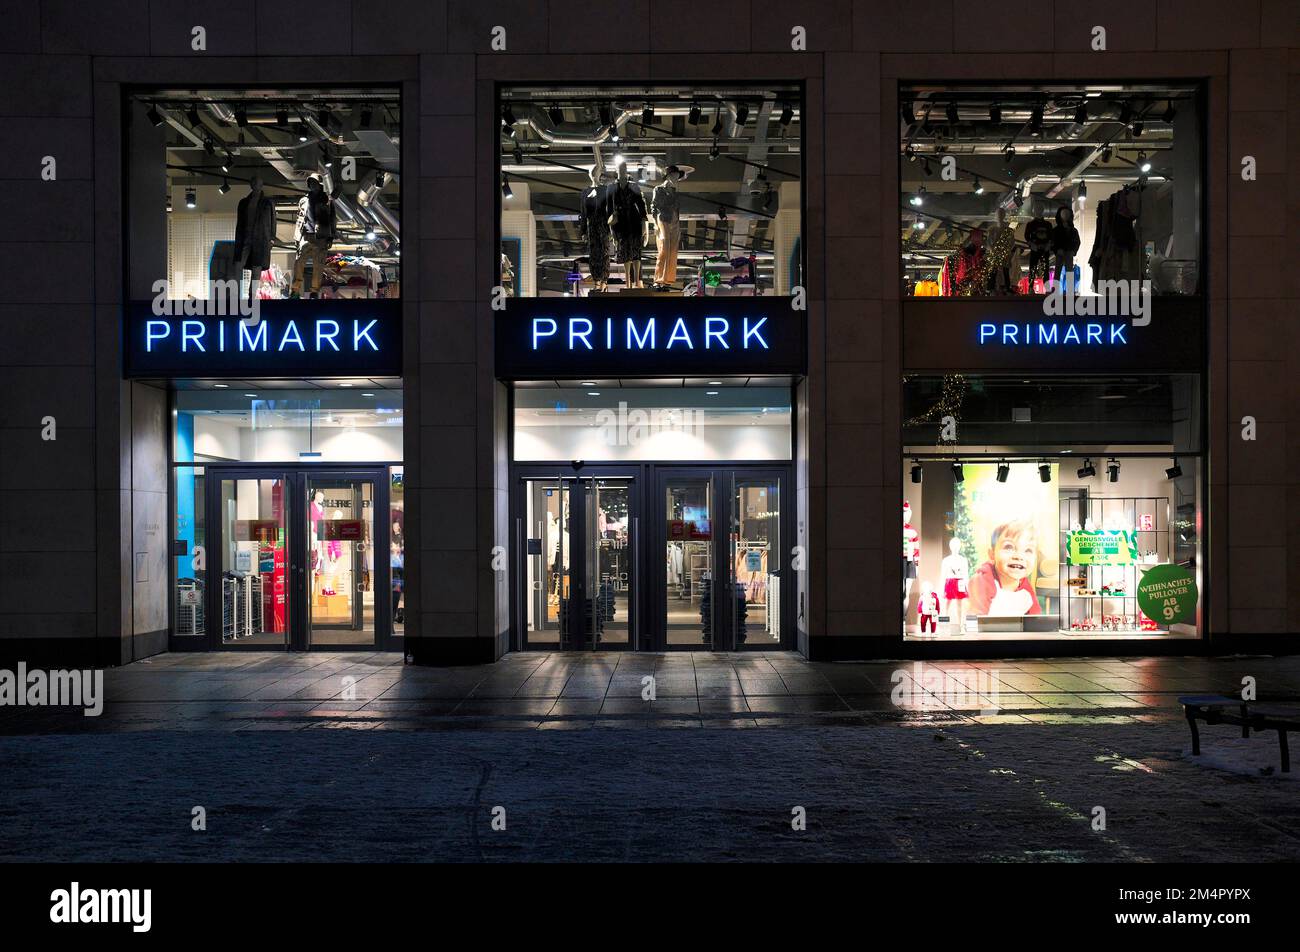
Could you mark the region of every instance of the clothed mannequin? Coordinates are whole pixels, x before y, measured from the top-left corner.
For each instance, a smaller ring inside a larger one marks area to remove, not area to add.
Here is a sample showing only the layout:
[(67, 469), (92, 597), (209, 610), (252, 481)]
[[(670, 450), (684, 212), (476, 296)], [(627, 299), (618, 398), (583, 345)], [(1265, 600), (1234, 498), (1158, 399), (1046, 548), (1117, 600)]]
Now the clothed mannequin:
[(675, 282), (677, 266), (677, 255), (681, 237), (681, 226), (677, 185), (694, 170), (689, 166), (669, 165), (664, 182), (653, 190), (651, 202), (652, 217), (656, 228), (657, 257), (654, 283), (655, 287), (668, 287)]
[(903, 580), (904, 584), (903, 605), (905, 614), (910, 598), (910, 592), (913, 582), (917, 577), (920, 554), (919, 533), (911, 526), (910, 522), (912, 511), (909, 502), (905, 501), (903, 508)]
[(944, 612), (954, 627), (954, 633), (959, 634), (965, 632), (965, 609), (968, 593), (969, 564), (961, 554), (961, 541), (954, 537), (949, 543), (950, 554), (941, 561), (941, 576), (943, 580), (943, 590)]
[(956, 296), (970, 296), (982, 291), (982, 275), (984, 274), (985, 252), (984, 231), (980, 228), (974, 228), (956, 255)]
[(262, 177), (255, 173), (250, 180), (250, 193), (238, 202), (235, 241), (235, 272), (241, 276), (244, 269), (249, 270), (251, 274), (247, 301), (251, 304), (256, 298), (263, 271), (270, 265), (272, 244), (275, 236), (275, 207), (270, 197), (264, 194)]
[(305, 266), (310, 259), (312, 266), (312, 279), (311, 296), (318, 296), (321, 284), (323, 268), (335, 235), (335, 210), (333, 202), (342, 188), (337, 183), (332, 193), (326, 193), (320, 176), (314, 174), (308, 177), (308, 194), (300, 198), (295, 229), (295, 238), (297, 249), (294, 265), (291, 291), (294, 297), (302, 294)]
[(997, 208), (996, 223), (989, 229), (986, 245), (987, 260), (986, 265), (989, 275), (987, 290), (991, 293), (1002, 295), (1015, 293), (1015, 283), (1012, 279), (1012, 274), (1018, 277), (1019, 267), (1019, 256), (1015, 238), (1015, 227), (1008, 223), (1006, 208)]
[(582, 238), (586, 244), (590, 272), (595, 291), (605, 291), (608, 285), (610, 253), (610, 235), (609, 220), (610, 214), (608, 177), (604, 170), (602, 161), (597, 152), (596, 161), (590, 172), (591, 188), (584, 193), (581, 200), (580, 228)]
[(313, 495), (309, 510), (310, 535), (313, 549), (313, 568), (315, 576), (318, 580), (324, 570), (325, 562), (325, 546), (321, 538), (320, 522), (324, 517), (324, 493), (318, 489)]
[(1043, 218), (1036, 217), (1027, 224), (1025, 232), (1025, 240), (1029, 247), (1029, 294), (1035, 293), (1035, 281), (1041, 277), (1044, 287), (1050, 281), (1051, 273), (1050, 256), (1053, 232), (1052, 226)]
[(1063, 285), (1069, 275), (1069, 279), (1073, 284), (1074, 259), (1081, 242), (1079, 233), (1074, 225), (1072, 207), (1067, 205), (1057, 210), (1056, 224), (1052, 231), (1052, 249), (1055, 261), (1055, 282), (1059, 285)]
[(626, 163), (620, 163), (617, 170), (617, 182), (610, 191), (610, 224), (615, 244), (615, 260), (625, 266), (626, 286), (630, 288), (642, 288), (641, 273), (641, 256), (644, 245), (647, 210), (639, 186), (628, 178)]
[(920, 634), (937, 634), (938, 630), (939, 604), (939, 599), (937, 595), (932, 589), (929, 582), (923, 582), (921, 588), (917, 609)]

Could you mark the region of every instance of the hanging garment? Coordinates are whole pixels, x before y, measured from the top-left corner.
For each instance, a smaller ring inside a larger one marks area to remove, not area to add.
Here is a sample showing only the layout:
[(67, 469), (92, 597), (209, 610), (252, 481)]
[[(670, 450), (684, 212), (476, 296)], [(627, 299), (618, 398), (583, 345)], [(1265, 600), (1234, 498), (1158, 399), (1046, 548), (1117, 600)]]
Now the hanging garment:
[(609, 277), (610, 245), (611, 235), (609, 225), (610, 210), (607, 189), (603, 186), (595, 186), (588, 190), (582, 198), (580, 222), (581, 234), (586, 246), (590, 272), (593, 281), (602, 285)]
[(237, 206), (234, 260), (257, 274), (269, 266), (275, 234), (275, 210), (273, 201), (263, 193), (250, 193), (239, 202)]
[(610, 189), (610, 223), (615, 245), (615, 261), (623, 264), (640, 261), (644, 245), (644, 228), (647, 217), (647, 209), (639, 187), (633, 182), (621, 182)]
[(1044, 219), (1036, 217), (1027, 224), (1025, 232), (1025, 240), (1029, 248), (1029, 277), (1031, 284), (1040, 277), (1046, 282), (1050, 276), (1050, 256), (1052, 240), (1052, 226)]

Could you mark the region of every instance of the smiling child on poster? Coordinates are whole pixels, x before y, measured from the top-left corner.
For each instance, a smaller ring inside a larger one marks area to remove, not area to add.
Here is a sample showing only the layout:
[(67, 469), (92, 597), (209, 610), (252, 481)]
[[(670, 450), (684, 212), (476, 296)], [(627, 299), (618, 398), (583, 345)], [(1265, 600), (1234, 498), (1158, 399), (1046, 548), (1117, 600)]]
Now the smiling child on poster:
[(1032, 520), (1024, 519), (1004, 523), (993, 529), (986, 561), (972, 575), (969, 586), (971, 612), (976, 615), (1007, 616), (1038, 615), (1041, 610), (1032, 582), (1038, 565), (1039, 547), (1037, 530)]

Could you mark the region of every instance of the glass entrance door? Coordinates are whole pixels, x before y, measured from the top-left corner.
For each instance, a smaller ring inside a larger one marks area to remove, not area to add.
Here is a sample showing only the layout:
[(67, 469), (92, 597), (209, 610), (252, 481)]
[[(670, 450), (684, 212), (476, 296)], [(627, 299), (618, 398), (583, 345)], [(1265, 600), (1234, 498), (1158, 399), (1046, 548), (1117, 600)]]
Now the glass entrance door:
[(221, 622), (212, 633), (223, 647), (287, 647), (290, 643), (292, 617), (297, 608), (291, 589), (290, 534), (293, 497), (289, 475), (283, 474), (232, 474), (215, 481), (221, 540), (216, 584), (210, 587), (208, 617)]
[(632, 477), (570, 476), (528, 476), (521, 480), (522, 502), (519, 530), (523, 559), (520, 615), (526, 648), (607, 650), (635, 646), (636, 580), (636, 523), (635, 481)]
[(358, 649), (400, 647), (400, 635), (392, 631), (393, 618), (401, 606), (403, 548), (400, 527), (403, 520), (393, 515), (388, 471), (375, 467), (333, 472), (317, 468), (249, 469), (209, 464), (206, 485), (207, 525), (215, 528), (207, 591), (201, 595), (205, 616), (221, 623), (208, 625), (210, 646), (237, 649)]
[(714, 581), (714, 492), (712, 474), (664, 477), (660, 494), (660, 516), (664, 531), (664, 580), (662, 610), (666, 645), (672, 647), (713, 648), (717, 632), (718, 610)]
[(781, 524), (781, 480), (779, 475), (748, 471), (730, 471), (728, 496), (729, 522), (727, 561), (730, 589), (733, 595), (728, 604), (733, 648), (779, 649), (782, 643), (781, 578), (783, 563)]
[(376, 645), (376, 577), (374, 524), (376, 479), (308, 474), (306, 478), (307, 552), (309, 595), (307, 603), (307, 647), (347, 646), (355, 647)]

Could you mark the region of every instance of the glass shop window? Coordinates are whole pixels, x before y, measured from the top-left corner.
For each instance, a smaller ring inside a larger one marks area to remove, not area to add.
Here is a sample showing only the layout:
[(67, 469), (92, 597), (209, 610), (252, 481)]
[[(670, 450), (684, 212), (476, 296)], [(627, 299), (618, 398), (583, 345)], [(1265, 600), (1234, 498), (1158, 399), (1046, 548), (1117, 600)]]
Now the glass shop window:
[(905, 297), (1000, 297), (1043, 294), (1072, 282), (1076, 294), (1108, 293), (1104, 281), (1149, 281), (1152, 294), (1193, 295), (1202, 292), (1203, 118), (1199, 85), (1155, 82), (1142, 84), (903, 85), (899, 90), (900, 248)]
[(128, 101), (129, 299), (209, 299), (229, 286), (211, 282), (237, 282), (241, 300), (400, 298), (401, 212), (400, 166), (401, 114), (398, 90), (378, 88), (294, 88), (220, 89), (139, 91)]
[(639, 295), (712, 296), (786, 295), (802, 281), (803, 89), (797, 84), (732, 87), (669, 85), (646, 87), (580, 87), (566, 86), (503, 87), (499, 98), (500, 283), (512, 297), (604, 295), (634, 291)]

